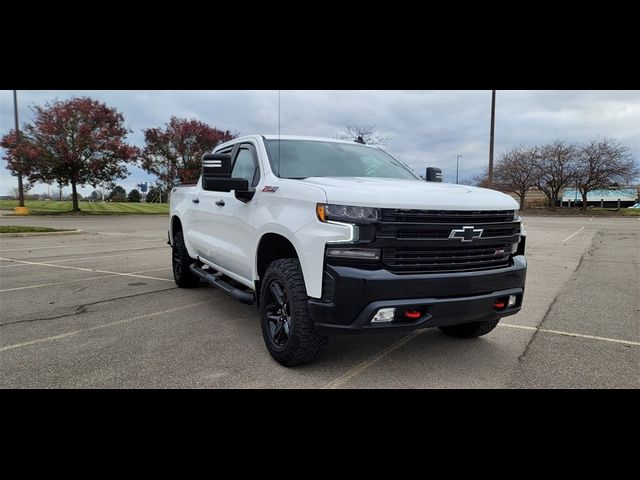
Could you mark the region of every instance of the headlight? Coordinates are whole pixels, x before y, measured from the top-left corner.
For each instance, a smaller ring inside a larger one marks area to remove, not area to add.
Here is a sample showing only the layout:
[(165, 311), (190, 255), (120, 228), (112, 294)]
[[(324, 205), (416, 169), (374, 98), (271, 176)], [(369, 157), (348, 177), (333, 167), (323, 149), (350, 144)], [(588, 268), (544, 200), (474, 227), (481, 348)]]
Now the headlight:
[(347, 206), (343, 205), (321, 204), (317, 204), (316, 211), (318, 219), (323, 222), (331, 220), (355, 223), (367, 223), (375, 221), (378, 219), (378, 209), (369, 207)]

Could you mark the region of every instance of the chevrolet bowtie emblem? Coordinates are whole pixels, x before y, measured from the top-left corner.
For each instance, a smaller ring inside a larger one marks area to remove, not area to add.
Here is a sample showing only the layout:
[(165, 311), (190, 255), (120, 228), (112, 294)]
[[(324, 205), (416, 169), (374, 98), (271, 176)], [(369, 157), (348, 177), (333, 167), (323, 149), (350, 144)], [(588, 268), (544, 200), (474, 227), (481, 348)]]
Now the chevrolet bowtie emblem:
[(451, 239), (459, 239), (463, 242), (470, 242), (477, 238), (481, 238), (484, 229), (477, 229), (473, 226), (465, 226), (460, 229), (456, 229), (452, 230), (448, 238)]

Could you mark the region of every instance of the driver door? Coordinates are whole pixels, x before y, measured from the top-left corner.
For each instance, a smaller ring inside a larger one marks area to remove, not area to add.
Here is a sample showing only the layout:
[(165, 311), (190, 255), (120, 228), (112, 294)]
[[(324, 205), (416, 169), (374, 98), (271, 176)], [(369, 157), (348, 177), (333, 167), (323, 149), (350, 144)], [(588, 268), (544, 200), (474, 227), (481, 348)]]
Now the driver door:
[[(256, 204), (254, 200), (246, 202), (237, 199), (234, 191), (229, 192), (203, 191), (200, 198), (200, 218), (203, 232), (207, 240), (207, 246), (204, 252), (208, 261), (251, 282), (255, 237), (256, 233), (253, 220)], [(256, 149), (251, 143), (244, 143), (239, 145), (233, 156), (232, 178), (243, 178), (247, 180), (250, 187), (256, 187), (260, 180), (260, 172)]]

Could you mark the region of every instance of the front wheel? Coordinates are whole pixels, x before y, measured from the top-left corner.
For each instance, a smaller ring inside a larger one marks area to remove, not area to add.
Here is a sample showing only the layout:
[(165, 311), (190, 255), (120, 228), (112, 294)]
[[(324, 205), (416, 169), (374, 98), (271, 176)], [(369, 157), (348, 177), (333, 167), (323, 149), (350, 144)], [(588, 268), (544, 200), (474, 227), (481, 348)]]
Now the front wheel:
[(308, 310), (308, 298), (300, 264), (298, 259), (289, 258), (276, 260), (270, 264), (263, 278), (260, 299), (260, 307), (262, 334), (267, 348), (274, 359), (284, 366), (289, 367), (297, 366), (309, 363), (316, 359), (327, 342), (327, 338), (320, 335), (316, 332)]
[(439, 327), (442, 332), (450, 336), (461, 338), (474, 338), (485, 335), (493, 330), (499, 324), (499, 319), (468, 323), (463, 324)]

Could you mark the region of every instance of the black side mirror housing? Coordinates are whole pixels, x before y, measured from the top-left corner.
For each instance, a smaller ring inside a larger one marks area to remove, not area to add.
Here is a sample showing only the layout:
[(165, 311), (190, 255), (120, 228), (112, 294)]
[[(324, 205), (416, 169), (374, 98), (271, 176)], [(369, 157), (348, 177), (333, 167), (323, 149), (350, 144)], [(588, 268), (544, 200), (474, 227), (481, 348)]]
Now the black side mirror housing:
[(203, 180), (206, 178), (231, 178), (232, 168), (232, 157), (228, 154), (205, 154), (202, 158), (202, 174)]
[(429, 182), (442, 182), (442, 173), (441, 169), (433, 167), (427, 167), (426, 172), (426, 181)]
[(237, 199), (245, 203), (251, 200), (255, 194), (255, 188), (250, 188), (248, 179), (242, 178), (231, 178), (233, 168), (232, 161), (232, 156), (228, 154), (204, 154), (202, 160), (202, 189), (208, 191), (229, 192), (234, 191)]

